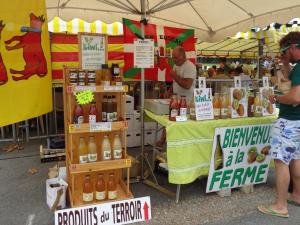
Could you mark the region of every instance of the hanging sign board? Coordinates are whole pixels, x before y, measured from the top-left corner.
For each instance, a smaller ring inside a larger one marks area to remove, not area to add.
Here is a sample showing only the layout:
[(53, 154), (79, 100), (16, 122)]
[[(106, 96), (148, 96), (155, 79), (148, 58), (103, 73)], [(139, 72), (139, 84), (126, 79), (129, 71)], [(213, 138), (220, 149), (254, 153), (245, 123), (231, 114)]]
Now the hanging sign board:
[(79, 47), (80, 53), (79, 51), (80, 65), (81, 69), (86, 70), (97, 70), (101, 69), (101, 65), (103, 64), (107, 64), (107, 36), (105, 35), (95, 34), (79, 33)]
[[(147, 221), (151, 219), (151, 209), (150, 198), (148, 195), (147, 197), (137, 198), (121, 201), (117, 201), (88, 206), (55, 211), (55, 225), (70, 225), (81, 224), (84, 220), (84, 224), (103, 225), (124, 224), (128, 224), (138, 222)], [(85, 221), (89, 221), (86, 224)]]
[(143, 39), (145, 40), (139, 39), (135, 39), (134, 42), (134, 67), (139, 68), (154, 68), (154, 40), (152, 39)]
[(203, 120), (210, 119), (214, 119), (213, 110), (212, 97), (212, 93), (211, 88), (201, 88), (197, 89), (194, 89), (194, 96), (195, 106), (196, 120)]
[[(270, 158), (270, 132), (273, 124), (259, 124), (257, 125), (240, 126), (219, 128), (215, 129), (214, 139), (211, 160), (208, 180), (207, 183), (206, 192), (212, 192), (230, 188), (240, 187), (245, 185), (263, 183), (267, 180)], [(221, 154), (222, 156), (222, 165), (215, 165), (219, 161), (217, 156)]]

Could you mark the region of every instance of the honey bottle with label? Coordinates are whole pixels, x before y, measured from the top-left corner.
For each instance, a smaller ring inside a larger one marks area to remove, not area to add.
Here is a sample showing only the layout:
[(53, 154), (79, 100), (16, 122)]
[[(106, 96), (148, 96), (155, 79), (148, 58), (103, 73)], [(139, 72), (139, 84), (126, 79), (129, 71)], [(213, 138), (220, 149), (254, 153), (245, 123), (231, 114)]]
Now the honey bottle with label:
[(95, 141), (95, 137), (93, 136), (91, 136), (90, 138), (89, 136), (88, 152), (88, 161), (91, 162), (96, 162), (97, 160), (97, 149)]
[(82, 198), (83, 202), (92, 202), (93, 200), (93, 189), (91, 181), (90, 175), (86, 175), (84, 179), (83, 187), (83, 191)]
[(101, 201), (106, 199), (106, 188), (104, 176), (103, 174), (99, 174), (98, 173), (97, 180), (95, 188), (95, 196), (96, 200)]
[(80, 137), (80, 139), (78, 149), (78, 153), (79, 163), (87, 163), (88, 161), (88, 149), (86, 145), (85, 141), (83, 137)]
[(108, 184), (107, 188), (108, 190), (108, 199), (111, 200), (116, 199), (118, 197), (117, 186), (115, 178), (115, 176), (112, 172), (110, 175), (109, 173)]
[(214, 119), (218, 119), (220, 118), (221, 110), (221, 104), (220, 95), (219, 93), (215, 93), (214, 97), (213, 98), (213, 107)]
[(115, 134), (115, 135), (113, 143), (113, 155), (114, 159), (121, 159), (122, 157), (122, 147), (121, 140), (119, 134)]
[(102, 159), (105, 160), (111, 160), (112, 156), (111, 158), (111, 145), (109, 139), (107, 135), (105, 135), (102, 142)]

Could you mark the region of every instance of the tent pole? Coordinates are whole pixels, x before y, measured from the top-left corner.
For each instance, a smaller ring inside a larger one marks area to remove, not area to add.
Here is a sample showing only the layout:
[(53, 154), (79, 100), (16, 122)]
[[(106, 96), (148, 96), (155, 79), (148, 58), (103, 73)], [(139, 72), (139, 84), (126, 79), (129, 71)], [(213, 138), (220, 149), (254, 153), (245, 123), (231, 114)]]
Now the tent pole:
[[(144, 94), (145, 89), (144, 85), (145, 83), (144, 78), (145, 80), (144, 74), (145, 76), (145, 72), (143, 67), (141, 70), (141, 85), (140, 92), (141, 90), (140, 101), (140, 110), (141, 128), (141, 133), (142, 131), (141, 138), (141, 148), (142, 156), (141, 169), (142, 173), (141, 175), (141, 179), (144, 180), (144, 156), (145, 158), (144, 151), (144, 100), (145, 92)], [(146, 19), (145, 16), (145, 0), (141, 0), (140, 3), (141, 1), (141, 35), (144, 40), (145, 33), (144, 28), (144, 22), (142, 22)]]

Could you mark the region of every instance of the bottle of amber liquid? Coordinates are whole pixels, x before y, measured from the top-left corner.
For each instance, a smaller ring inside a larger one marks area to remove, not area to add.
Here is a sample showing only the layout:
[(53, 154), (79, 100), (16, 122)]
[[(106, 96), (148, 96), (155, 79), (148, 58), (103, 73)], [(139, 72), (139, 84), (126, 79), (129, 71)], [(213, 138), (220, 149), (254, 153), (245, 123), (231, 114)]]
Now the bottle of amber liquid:
[(193, 97), (190, 102), (189, 104), (189, 108), (190, 118), (192, 120), (196, 120), (196, 114), (195, 107), (194, 94)]
[(79, 124), (79, 125), (83, 123), (84, 123), (84, 112), (82, 106), (78, 104), (76, 104), (74, 108), (73, 115), (73, 123), (75, 124)]
[(89, 138), (88, 149), (88, 161), (91, 162), (96, 162), (97, 160), (97, 147), (95, 142), (95, 138), (94, 136), (90, 136)]
[(96, 190), (95, 195), (96, 200), (101, 201), (105, 199), (106, 199), (106, 187), (105, 183), (104, 176), (103, 174), (98, 174), (95, 189)]
[(82, 198), (83, 202), (92, 202), (93, 200), (93, 189), (90, 176), (88, 175), (86, 175), (84, 180), (83, 187), (83, 191)]
[(221, 104), (220, 95), (219, 93), (215, 93), (214, 97), (213, 98), (213, 107), (214, 119), (218, 119), (220, 118), (221, 110)]
[(115, 178), (115, 175), (112, 173), (110, 174), (109, 175), (107, 188), (108, 190), (108, 199), (111, 200), (116, 199), (118, 196), (117, 190), (117, 186)]
[(87, 163), (88, 161), (88, 149), (86, 145), (85, 141), (83, 137), (80, 137), (80, 139), (78, 149), (78, 156), (80, 165), (82, 163)]
[(113, 119), (111, 120), (116, 121), (118, 120), (117, 110), (117, 107), (116, 96), (112, 96), (112, 115)]
[(102, 106), (102, 122), (107, 122), (107, 110), (108, 102), (108, 98), (105, 94), (103, 97)]

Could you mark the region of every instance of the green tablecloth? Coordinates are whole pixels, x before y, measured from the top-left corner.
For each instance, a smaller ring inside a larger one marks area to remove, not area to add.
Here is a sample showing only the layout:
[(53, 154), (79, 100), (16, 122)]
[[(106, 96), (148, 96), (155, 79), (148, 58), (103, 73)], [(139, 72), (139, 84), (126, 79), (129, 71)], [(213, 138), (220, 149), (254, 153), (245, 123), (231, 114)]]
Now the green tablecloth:
[(257, 117), (233, 119), (225, 119), (213, 120), (197, 121), (189, 120), (185, 122), (173, 122), (169, 120), (167, 115), (157, 115), (147, 110), (145, 110), (146, 115), (160, 124), (166, 127), (167, 139), (167, 155), (169, 174), (169, 182), (175, 184), (185, 184), (193, 182), (197, 178), (202, 175), (208, 175), (209, 169), (215, 128), (246, 125), (267, 124), (273, 123), (278, 116)]

